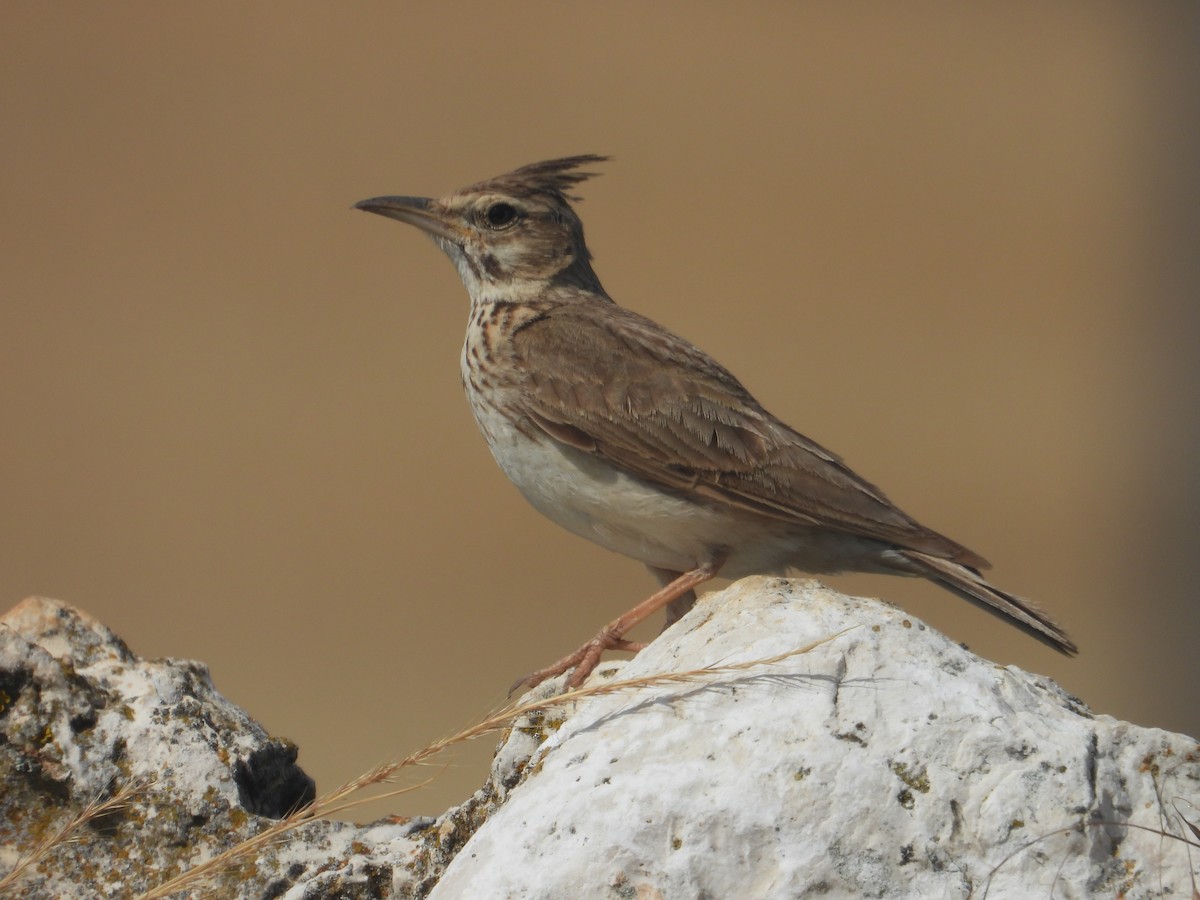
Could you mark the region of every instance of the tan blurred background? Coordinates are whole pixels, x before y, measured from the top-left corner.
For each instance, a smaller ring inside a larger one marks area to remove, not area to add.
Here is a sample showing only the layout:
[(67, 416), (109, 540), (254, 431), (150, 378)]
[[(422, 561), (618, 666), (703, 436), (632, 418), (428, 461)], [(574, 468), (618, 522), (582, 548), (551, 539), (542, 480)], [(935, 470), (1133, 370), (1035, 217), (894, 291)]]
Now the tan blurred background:
[[(212, 4), (6, 4), (0, 14), (0, 423), (0, 608), (35, 593), (62, 598), (100, 617), (143, 655), (203, 659), (223, 693), (301, 748), (301, 762), (323, 790), (470, 722), (501, 701), (512, 678), (559, 657), (653, 587), (642, 567), (571, 537), (532, 512), (494, 466), (460, 392), (457, 359), (468, 303), (451, 265), (411, 229), (351, 210), (355, 200), (383, 193), (437, 194), (537, 159), (588, 151), (614, 155), (581, 208), (600, 275), (613, 297), (681, 332), (725, 362), (775, 413), (838, 453), (916, 516), (991, 558), (997, 583), (1036, 599), (1071, 629), (1083, 653), (1068, 661), (929, 584), (901, 579), (835, 578), (838, 588), (887, 597), (988, 657), (1051, 675), (1101, 713), (1200, 735), (1195, 683), (1200, 568), (1198, 187), (1200, 183), (1200, 17), (1194, 4), (703, 4)], [(370, 812), (437, 813), (481, 783), (492, 741), (482, 741), (423, 791)]]

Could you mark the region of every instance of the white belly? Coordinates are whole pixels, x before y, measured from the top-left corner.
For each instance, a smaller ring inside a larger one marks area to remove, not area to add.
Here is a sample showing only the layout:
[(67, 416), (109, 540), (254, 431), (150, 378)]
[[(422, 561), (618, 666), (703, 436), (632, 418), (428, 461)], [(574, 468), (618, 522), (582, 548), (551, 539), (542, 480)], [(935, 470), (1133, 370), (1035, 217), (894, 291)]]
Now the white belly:
[(658, 568), (681, 572), (728, 555), (723, 573), (735, 577), (752, 572), (782, 572), (794, 550), (795, 538), (777, 521), (739, 515), (724, 507), (700, 503), (658, 490), (636, 477), (614, 469), (598, 458), (545, 437), (534, 442), (489, 407), (471, 403), (476, 419), (499, 466), (536, 510), (569, 531), (606, 548)]

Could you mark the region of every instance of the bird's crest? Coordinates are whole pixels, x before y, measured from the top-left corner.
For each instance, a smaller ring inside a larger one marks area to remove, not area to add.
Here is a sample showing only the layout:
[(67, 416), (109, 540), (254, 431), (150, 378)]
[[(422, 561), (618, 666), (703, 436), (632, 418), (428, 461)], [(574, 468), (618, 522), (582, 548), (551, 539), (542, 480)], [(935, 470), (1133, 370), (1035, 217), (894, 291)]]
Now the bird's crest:
[(595, 154), (584, 154), (532, 163), (474, 186), (478, 189), (490, 189), (519, 194), (546, 194), (562, 201), (579, 201), (579, 197), (566, 193), (574, 186), (600, 173), (578, 170), (581, 166), (608, 161), (609, 157)]

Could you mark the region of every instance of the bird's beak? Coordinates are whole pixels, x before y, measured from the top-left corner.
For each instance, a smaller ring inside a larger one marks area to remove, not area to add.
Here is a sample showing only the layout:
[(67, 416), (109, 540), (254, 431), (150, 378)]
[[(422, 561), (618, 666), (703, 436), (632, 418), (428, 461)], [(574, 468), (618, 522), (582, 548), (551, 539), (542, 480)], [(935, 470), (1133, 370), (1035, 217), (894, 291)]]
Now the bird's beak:
[(431, 235), (443, 238), (461, 246), (465, 236), (461, 229), (446, 219), (435, 202), (431, 198), (400, 196), (382, 196), (364, 200), (355, 204), (355, 208), (371, 212), (412, 225)]

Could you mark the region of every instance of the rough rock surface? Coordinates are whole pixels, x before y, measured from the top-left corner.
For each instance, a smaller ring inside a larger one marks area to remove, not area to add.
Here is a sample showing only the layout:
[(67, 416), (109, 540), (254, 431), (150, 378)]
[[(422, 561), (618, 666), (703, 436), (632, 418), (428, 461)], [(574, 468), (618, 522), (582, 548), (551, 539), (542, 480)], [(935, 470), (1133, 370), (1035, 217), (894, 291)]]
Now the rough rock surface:
[[(56, 601), (30, 597), (0, 620), (0, 877), (93, 800), (109, 798), (124, 783), (146, 783), (126, 804), (83, 827), (20, 877), (5, 895), (26, 898), (133, 897), (262, 830), (295, 807), (312, 801), (315, 785), (296, 765), (296, 747), (269, 737), (261, 727), (216, 692), (204, 666), (189, 661), (139, 659), (108, 629), (84, 613)], [(287, 843), (267, 848), (248, 864), (226, 871), (189, 896), (226, 897), (336, 896), (349, 898), (394, 896), (393, 883), (407, 884), (418, 847), (412, 823), (363, 828), (316, 820), (294, 832)]]
[(825, 644), (778, 664), (715, 676), (702, 684), (666, 684), (583, 700), (539, 748), (524, 782), (460, 851), (430, 896), (434, 898), (650, 898), (951, 897), (1034, 898), (1191, 896), (1194, 849), (1157, 831), (1192, 837), (1175, 806), (1193, 818), (1200, 803), (1200, 747), (1194, 739), (1094, 715), (1049, 680), (987, 662), (891, 606), (836, 594), (813, 582), (752, 577), (702, 599), (693, 612), (619, 671), (620, 679), (760, 659), (845, 631)]
[[(267, 898), (619, 898), (970, 897), (1190, 896), (1195, 852), (1181, 841), (1200, 806), (1200, 748), (1193, 739), (1094, 715), (1046, 679), (983, 661), (893, 607), (832, 592), (813, 582), (752, 577), (702, 599), (693, 611), (633, 661), (601, 666), (591, 683), (752, 662), (825, 638), (827, 642), (775, 664), (713, 671), (688, 682), (660, 682), (587, 698), (516, 722), (497, 752), (490, 779), (472, 798), (439, 818), (359, 826), (315, 820), (185, 896)], [(290, 744), (275, 739), (213, 690), (205, 668), (193, 662), (139, 660), (107, 628), (64, 604), (33, 598), (0, 618), (0, 879), (39, 841), (91, 800), (132, 779), (155, 778), (147, 788), (24, 872), (11, 897), (130, 897), (258, 832), (313, 793)]]

